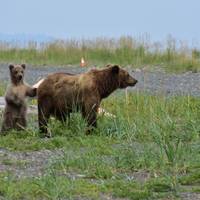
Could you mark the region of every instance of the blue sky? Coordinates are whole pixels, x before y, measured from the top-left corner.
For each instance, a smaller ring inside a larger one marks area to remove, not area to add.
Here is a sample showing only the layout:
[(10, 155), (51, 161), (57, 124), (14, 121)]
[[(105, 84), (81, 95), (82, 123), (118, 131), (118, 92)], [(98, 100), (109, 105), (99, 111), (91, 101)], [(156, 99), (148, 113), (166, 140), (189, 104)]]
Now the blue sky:
[(145, 33), (149, 34), (153, 40), (160, 40), (165, 39), (168, 34), (170, 34), (178, 39), (189, 41), (200, 41), (200, 0), (115, 0), (0, 0), (0, 33), (13, 34), (17, 34), (22, 33), (35, 35), (36, 34), (48, 35), (58, 38), (89, 38), (101, 36), (112, 37), (118, 37), (122, 35), (132, 35), (137, 37)]

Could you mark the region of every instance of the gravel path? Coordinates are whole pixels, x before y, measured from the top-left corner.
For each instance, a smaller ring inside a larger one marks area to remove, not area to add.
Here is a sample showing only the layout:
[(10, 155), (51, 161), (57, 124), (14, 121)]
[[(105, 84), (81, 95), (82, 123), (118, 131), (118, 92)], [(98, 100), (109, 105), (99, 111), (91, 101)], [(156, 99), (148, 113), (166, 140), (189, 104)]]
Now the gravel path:
[(0, 148), (0, 172), (10, 171), (16, 178), (37, 177), (38, 177), (45, 174), (45, 170), (48, 166), (51, 161), (52, 163), (52, 160), (56, 159), (61, 156), (63, 153), (62, 149), (56, 150), (44, 150), (28, 152), (13, 152), (6, 149)]
[[(127, 69), (138, 81), (135, 87), (129, 89), (129, 91), (142, 91), (152, 95), (161, 94), (170, 96), (173, 95), (189, 95), (199, 97), (200, 95), (200, 73), (194, 73), (190, 71), (185, 73), (177, 74), (173, 74), (164, 72), (163, 70), (158, 67), (154, 70), (146, 68), (141, 70), (139, 69), (133, 70), (127, 67)], [(83, 68), (74, 66), (62, 67), (56, 67), (54, 66), (50, 67), (46, 66), (40, 67), (32, 66), (28, 66), (26, 71), (25, 78), (30, 85), (34, 84), (41, 79), (47, 76), (48, 74), (56, 72), (61, 72), (78, 73), (85, 72), (91, 68)], [(5, 83), (6, 85), (9, 81), (9, 75), (8, 64), (0, 64), (0, 83)], [(4, 98), (0, 96), (0, 109), (4, 107)], [(28, 112), (30, 113), (35, 112), (35, 107), (29, 108)]]
[(134, 75), (139, 81), (136, 87), (136, 89), (152, 94), (177, 95), (183, 95), (200, 96), (200, 73), (196, 73), (188, 72), (180, 74), (170, 74), (160, 70), (154, 71), (146, 71), (144, 70), (139, 72), (135, 72)]
[[(178, 95), (185, 95), (200, 96), (200, 73), (196, 73), (188, 72), (180, 74), (170, 74), (165, 72), (158, 68), (153, 71), (149, 69), (145, 69), (141, 70), (137, 69), (134, 71), (129, 68), (127, 68), (132, 75), (139, 81), (137, 85), (132, 89), (135, 90), (144, 91), (150, 94), (155, 94)], [(73, 66), (63, 67), (51, 67), (43, 66), (45, 67), (28, 66), (26, 72), (26, 79), (29, 84), (33, 84), (37, 82), (37, 81), (51, 73), (57, 72), (61, 72), (80, 73), (88, 70), (90, 68), (82, 68)], [(0, 82), (8, 83), (9, 77), (8, 64), (0, 64)]]

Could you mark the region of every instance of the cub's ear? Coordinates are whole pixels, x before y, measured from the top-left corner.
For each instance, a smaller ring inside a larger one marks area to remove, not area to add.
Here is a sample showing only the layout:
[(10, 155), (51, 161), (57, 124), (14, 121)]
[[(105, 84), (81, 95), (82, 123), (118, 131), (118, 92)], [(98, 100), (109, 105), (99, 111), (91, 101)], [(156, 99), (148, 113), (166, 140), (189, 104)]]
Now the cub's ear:
[(118, 65), (114, 65), (113, 67), (112, 65), (112, 72), (116, 74), (120, 73), (119, 72), (119, 66)]
[(26, 67), (26, 65), (25, 64), (21, 64), (22, 68), (25, 69)]
[(10, 63), (9, 68), (11, 72), (14, 67), (14, 65), (11, 64)]

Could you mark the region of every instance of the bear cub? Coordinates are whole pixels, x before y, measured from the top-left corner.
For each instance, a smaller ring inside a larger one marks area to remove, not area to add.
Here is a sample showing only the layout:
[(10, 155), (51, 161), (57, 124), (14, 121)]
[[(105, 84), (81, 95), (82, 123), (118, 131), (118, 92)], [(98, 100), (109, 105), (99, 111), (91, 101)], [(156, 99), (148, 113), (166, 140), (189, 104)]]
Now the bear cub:
[(11, 129), (22, 130), (26, 127), (27, 123), (26, 119), (27, 109), (26, 97), (35, 97), (37, 92), (37, 89), (31, 87), (24, 83), (24, 72), (26, 67), (25, 64), (19, 65), (11, 65), (13, 64), (9, 65), (10, 74), (11, 84), (9, 85), (5, 94), (5, 98), (6, 104), (3, 116), (3, 121), (1, 131), (1, 133), (4, 133)]

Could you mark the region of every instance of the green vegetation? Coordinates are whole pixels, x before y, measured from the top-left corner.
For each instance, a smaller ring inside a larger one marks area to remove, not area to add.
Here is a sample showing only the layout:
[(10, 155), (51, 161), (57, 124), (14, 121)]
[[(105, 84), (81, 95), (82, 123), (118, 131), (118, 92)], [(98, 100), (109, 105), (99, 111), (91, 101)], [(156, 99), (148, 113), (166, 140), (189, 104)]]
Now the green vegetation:
[(36, 65), (67, 65), (71, 64), (75, 65), (79, 65), (81, 57), (84, 57), (88, 65), (98, 65), (112, 63), (116, 63), (122, 65), (128, 65), (136, 67), (140, 67), (148, 65), (153, 66), (157, 65), (162, 66), (171, 71), (186, 71), (191, 70), (195, 72), (200, 69), (200, 50), (196, 49), (191, 49), (182, 42), (178, 42), (170, 36), (163, 44), (158, 42), (151, 42), (148, 37), (142, 37), (141, 39), (137, 39), (128, 36), (117, 39), (99, 38), (91, 40), (76, 40), (56, 41), (44, 44), (38, 44), (32, 41), (23, 48), (16, 44), (8, 44), (4, 42), (1, 42), (0, 49), (0, 62), (14, 62), (19, 63), (23, 62)]
[(0, 96), (4, 96), (6, 88), (6, 85), (2, 83), (0, 83)]
[[(1, 137), (0, 144), (1, 148), (5, 148), (13, 152), (30, 152), (48, 149), (52, 151), (57, 150), (62, 150), (59, 156), (50, 159), (48, 165), (44, 166), (45, 175), (33, 178), (29, 177), (18, 179), (10, 172), (3, 171), (0, 175), (0, 197), (7, 199), (90, 199), (121, 198), (137, 200), (144, 199), (177, 199), (182, 191), (199, 193), (200, 189), (200, 118), (199, 99), (188, 96), (176, 97), (152, 96), (139, 93), (132, 93), (126, 96), (120, 92), (110, 97), (103, 102), (102, 106), (108, 111), (116, 115), (116, 119), (110, 119), (99, 115), (98, 124), (98, 128), (89, 136), (84, 135), (85, 123), (79, 114), (73, 114), (69, 125), (63, 125), (52, 118), (49, 128), (54, 136), (49, 139), (41, 139), (37, 131), (36, 116), (30, 116), (29, 122), (29, 126), (26, 131), (18, 133), (14, 131), (5, 136)], [(21, 160), (12, 160), (0, 157), (0, 163), (9, 166), (17, 165), (18, 167), (28, 165), (32, 161)]]

